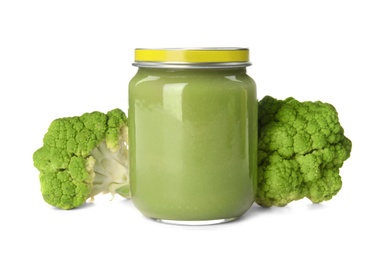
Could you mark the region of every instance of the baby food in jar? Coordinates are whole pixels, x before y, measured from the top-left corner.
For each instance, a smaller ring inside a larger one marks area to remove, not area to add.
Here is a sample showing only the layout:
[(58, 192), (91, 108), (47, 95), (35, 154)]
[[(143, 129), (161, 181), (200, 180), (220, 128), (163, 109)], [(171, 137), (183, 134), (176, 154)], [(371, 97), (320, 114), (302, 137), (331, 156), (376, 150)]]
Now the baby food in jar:
[(129, 83), (129, 114), (130, 179), (133, 204), (142, 214), (162, 222), (181, 224), (207, 224), (220, 223), (236, 219), (244, 214), (251, 206), (254, 201), (256, 191), (257, 165), (257, 98), (255, 81), (246, 74), (246, 67), (250, 65), (249, 58), (249, 50), (245, 48), (200, 48), (196, 49), (135, 49), (135, 65), (139, 69)]

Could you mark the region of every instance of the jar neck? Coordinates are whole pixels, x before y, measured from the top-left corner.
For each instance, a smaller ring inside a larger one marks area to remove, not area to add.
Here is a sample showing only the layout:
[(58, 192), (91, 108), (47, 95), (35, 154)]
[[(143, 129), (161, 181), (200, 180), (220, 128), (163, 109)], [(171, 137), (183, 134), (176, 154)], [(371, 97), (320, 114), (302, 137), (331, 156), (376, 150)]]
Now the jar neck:
[(186, 75), (203, 73), (204, 74), (246, 74), (246, 67), (242, 67), (222, 68), (155, 68), (143, 67), (139, 67), (138, 70), (139, 73), (165, 74), (184, 74)]

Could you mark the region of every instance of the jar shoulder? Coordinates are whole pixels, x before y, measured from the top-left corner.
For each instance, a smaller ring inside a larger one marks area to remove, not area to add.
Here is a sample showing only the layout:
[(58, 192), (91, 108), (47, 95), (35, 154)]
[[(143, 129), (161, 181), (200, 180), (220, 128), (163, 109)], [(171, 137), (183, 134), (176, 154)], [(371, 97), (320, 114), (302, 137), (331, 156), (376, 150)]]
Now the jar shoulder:
[(256, 87), (254, 80), (247, 74), (245, 70), (215, 70), (211, 71), (195, 70), (170, 71), (153, 69), (154, 70), (139, 70), (129, 82), (129, 87), (134, 88), (144, 86), (165, 86), (171, 84), (185, 84), (186, 86), (207, 87), (214, 86), (233, 87), (237, 86), (241, 87), (254, 88)]

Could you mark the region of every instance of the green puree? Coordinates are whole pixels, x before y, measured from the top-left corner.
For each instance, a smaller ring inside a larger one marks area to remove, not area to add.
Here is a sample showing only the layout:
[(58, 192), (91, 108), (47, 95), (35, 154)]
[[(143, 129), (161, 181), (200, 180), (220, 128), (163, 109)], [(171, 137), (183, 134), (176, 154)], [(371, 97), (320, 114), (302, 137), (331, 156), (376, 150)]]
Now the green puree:
[(256, 189), (257, 153), (257, 100), (255, 83), (246, 73), (246, 68), (222, 69), (188, 69), (187, 70), (140, 68), (138, 72), (130, 82), (129, 87), (130, 168), (131, 188), (133, 203), (147, 217), (169, 220), (212, 220), (239, 217), (247, 211), (254, 201)]

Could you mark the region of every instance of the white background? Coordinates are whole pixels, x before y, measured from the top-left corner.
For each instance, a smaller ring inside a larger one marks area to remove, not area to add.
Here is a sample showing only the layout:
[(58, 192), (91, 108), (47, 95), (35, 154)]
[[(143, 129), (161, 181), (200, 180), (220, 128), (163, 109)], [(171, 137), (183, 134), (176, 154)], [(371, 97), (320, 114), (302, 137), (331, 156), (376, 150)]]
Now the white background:
[[(302, 0), (292, 1), (205, 0), (187, 1), (158, 0), (28, 1), (9, 0), (0, 2), (0, 56), (1, 170), (0, 259), (165, 259), (245, 259), (352, 259), (387, 259), (387, 233), (388, 172), (386, 162), (388, 157), (386, 90), (388, 83), (388, 6), (386, 1)], [(68, 211), (57, 210), (45, 203), (41, 197), (37, 170), (33, 167), (32, 154), (42, 143), (43, 136), (53, 118), (77, 115), (96, 110), (105, 112), (116, 107), (127, 110), (127, 83), (137, 70), (131, 64), (135, 47), (230, 47), (250, 47), (252, 65), (248, 71), (258, 84), (258, 99), (268, 94), (278, 98), (292, 96), (301, 100), (320, 100), (331, 103), (337, 108), (345, 133), (353, 142), (352, 154), (341, 170), (343, 188), (332, 200), (313, 206), (307, 199), (292, 203), (283, 208), (264, 209), (254, 205), (244, 217), (233, 223), (203, 227), (189, 227), (160, 224), (146, 219), (134, 207), (131, 202), (116, 197), (112, 202), (109, 195), (96, 197), (95, 202), (79, 209)]]

